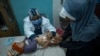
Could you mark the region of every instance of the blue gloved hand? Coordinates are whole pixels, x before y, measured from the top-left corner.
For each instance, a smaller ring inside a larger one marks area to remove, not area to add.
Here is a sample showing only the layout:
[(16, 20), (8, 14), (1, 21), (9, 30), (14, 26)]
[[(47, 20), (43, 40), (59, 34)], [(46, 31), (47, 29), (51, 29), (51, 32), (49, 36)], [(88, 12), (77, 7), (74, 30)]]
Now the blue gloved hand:
[(28, 38), (31, 40), (33, 40), (36, 36), (37, 35), (33, 34)]
[(56, 32), (52, 31), (51, 30), (52, 36), (53, 37), (57, 36), (56, 35)]

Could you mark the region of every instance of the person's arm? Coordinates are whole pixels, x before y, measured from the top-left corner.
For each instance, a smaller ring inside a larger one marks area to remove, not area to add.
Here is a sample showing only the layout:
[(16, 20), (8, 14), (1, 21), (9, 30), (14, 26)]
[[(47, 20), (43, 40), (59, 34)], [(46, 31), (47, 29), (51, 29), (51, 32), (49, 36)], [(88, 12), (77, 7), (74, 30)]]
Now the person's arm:
[(68, 25), (64, 30), (64, 34), (60, 37), (62, 37), (62, 41), (58, 44), (62, 47), (67, 48), (69, 45), (70, 47), (69, 41), (66, 41), (67, 37), (68, 39), (70, 35), (71, 37), (72, 33), (71, 31), (72, 31), (70, 27), (70, 24), (68, 24)]
[(48, 32), (49, 30), (52, 34), (52, 36), (56, 36), (56, 30), (54, 26), (50, 23), (49, 19), (47, 19), (45, 26), (47, 30), (48, 28)]
[(70, 24), (65, 28), (64, 33), (62, 36), (62, 41), (66, 40), (69, 36), (71, 36), (72, 33), (71, 32)]
[(30, 24), (32, 23), (25, 20), (24, 21), (24, 30), (26, 37), (31, 39), (35, 37), (35, 33), (31, 30), (33, 30), (35, 29), (31, 29), (31, 25)]
[[(89, 38), (93, 38), (94, 36), (94, 38), (100, 34), (100, 22), (98, 21), (93, 20), (95, 21), (93, 22), (82, 30), (78, 35), (77, 38), (78, 36), (78, 40), (81, 40), (87, 42), (85, 41), (90, 41)], [(71, 42), (69, 45), (69, 41), (62, 41), (62, 43), (61, 41), (59, 45), (62, 47), (63, 47), (67, 48), (71, 46)], [(72, 43), (72, 45), (73, 45), (73, 44)]]

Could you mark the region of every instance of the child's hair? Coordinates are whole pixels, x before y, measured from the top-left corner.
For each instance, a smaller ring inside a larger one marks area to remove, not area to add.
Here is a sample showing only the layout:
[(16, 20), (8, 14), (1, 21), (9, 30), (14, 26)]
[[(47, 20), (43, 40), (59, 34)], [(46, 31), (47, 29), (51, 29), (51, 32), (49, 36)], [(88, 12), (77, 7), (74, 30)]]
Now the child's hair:
[(23, 52), (23, 48), (19, 47), (16, 42), (12, 44), (12, 49), (16, 51), (20, 54), (24, 53)]

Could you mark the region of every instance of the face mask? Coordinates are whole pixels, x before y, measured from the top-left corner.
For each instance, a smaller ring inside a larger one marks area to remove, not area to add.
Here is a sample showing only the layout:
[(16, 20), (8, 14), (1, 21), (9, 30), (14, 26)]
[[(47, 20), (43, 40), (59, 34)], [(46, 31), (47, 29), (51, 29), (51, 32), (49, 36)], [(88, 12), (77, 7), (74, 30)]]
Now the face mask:
[(33, 26), (34, 25), (38, 25), (41, 24), (42, 20), (40, 17), (38, 20), (32, 21)]

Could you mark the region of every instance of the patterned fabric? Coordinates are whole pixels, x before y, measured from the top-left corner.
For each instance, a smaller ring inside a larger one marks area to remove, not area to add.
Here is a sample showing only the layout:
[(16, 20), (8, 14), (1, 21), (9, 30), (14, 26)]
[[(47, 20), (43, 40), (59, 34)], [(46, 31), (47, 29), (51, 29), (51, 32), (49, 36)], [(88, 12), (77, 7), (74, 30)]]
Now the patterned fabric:
[(31, 8), (29, 11), (29, 15), (31, 18), (36, 15), (39, 15), (37, 10), (35, 8)]

